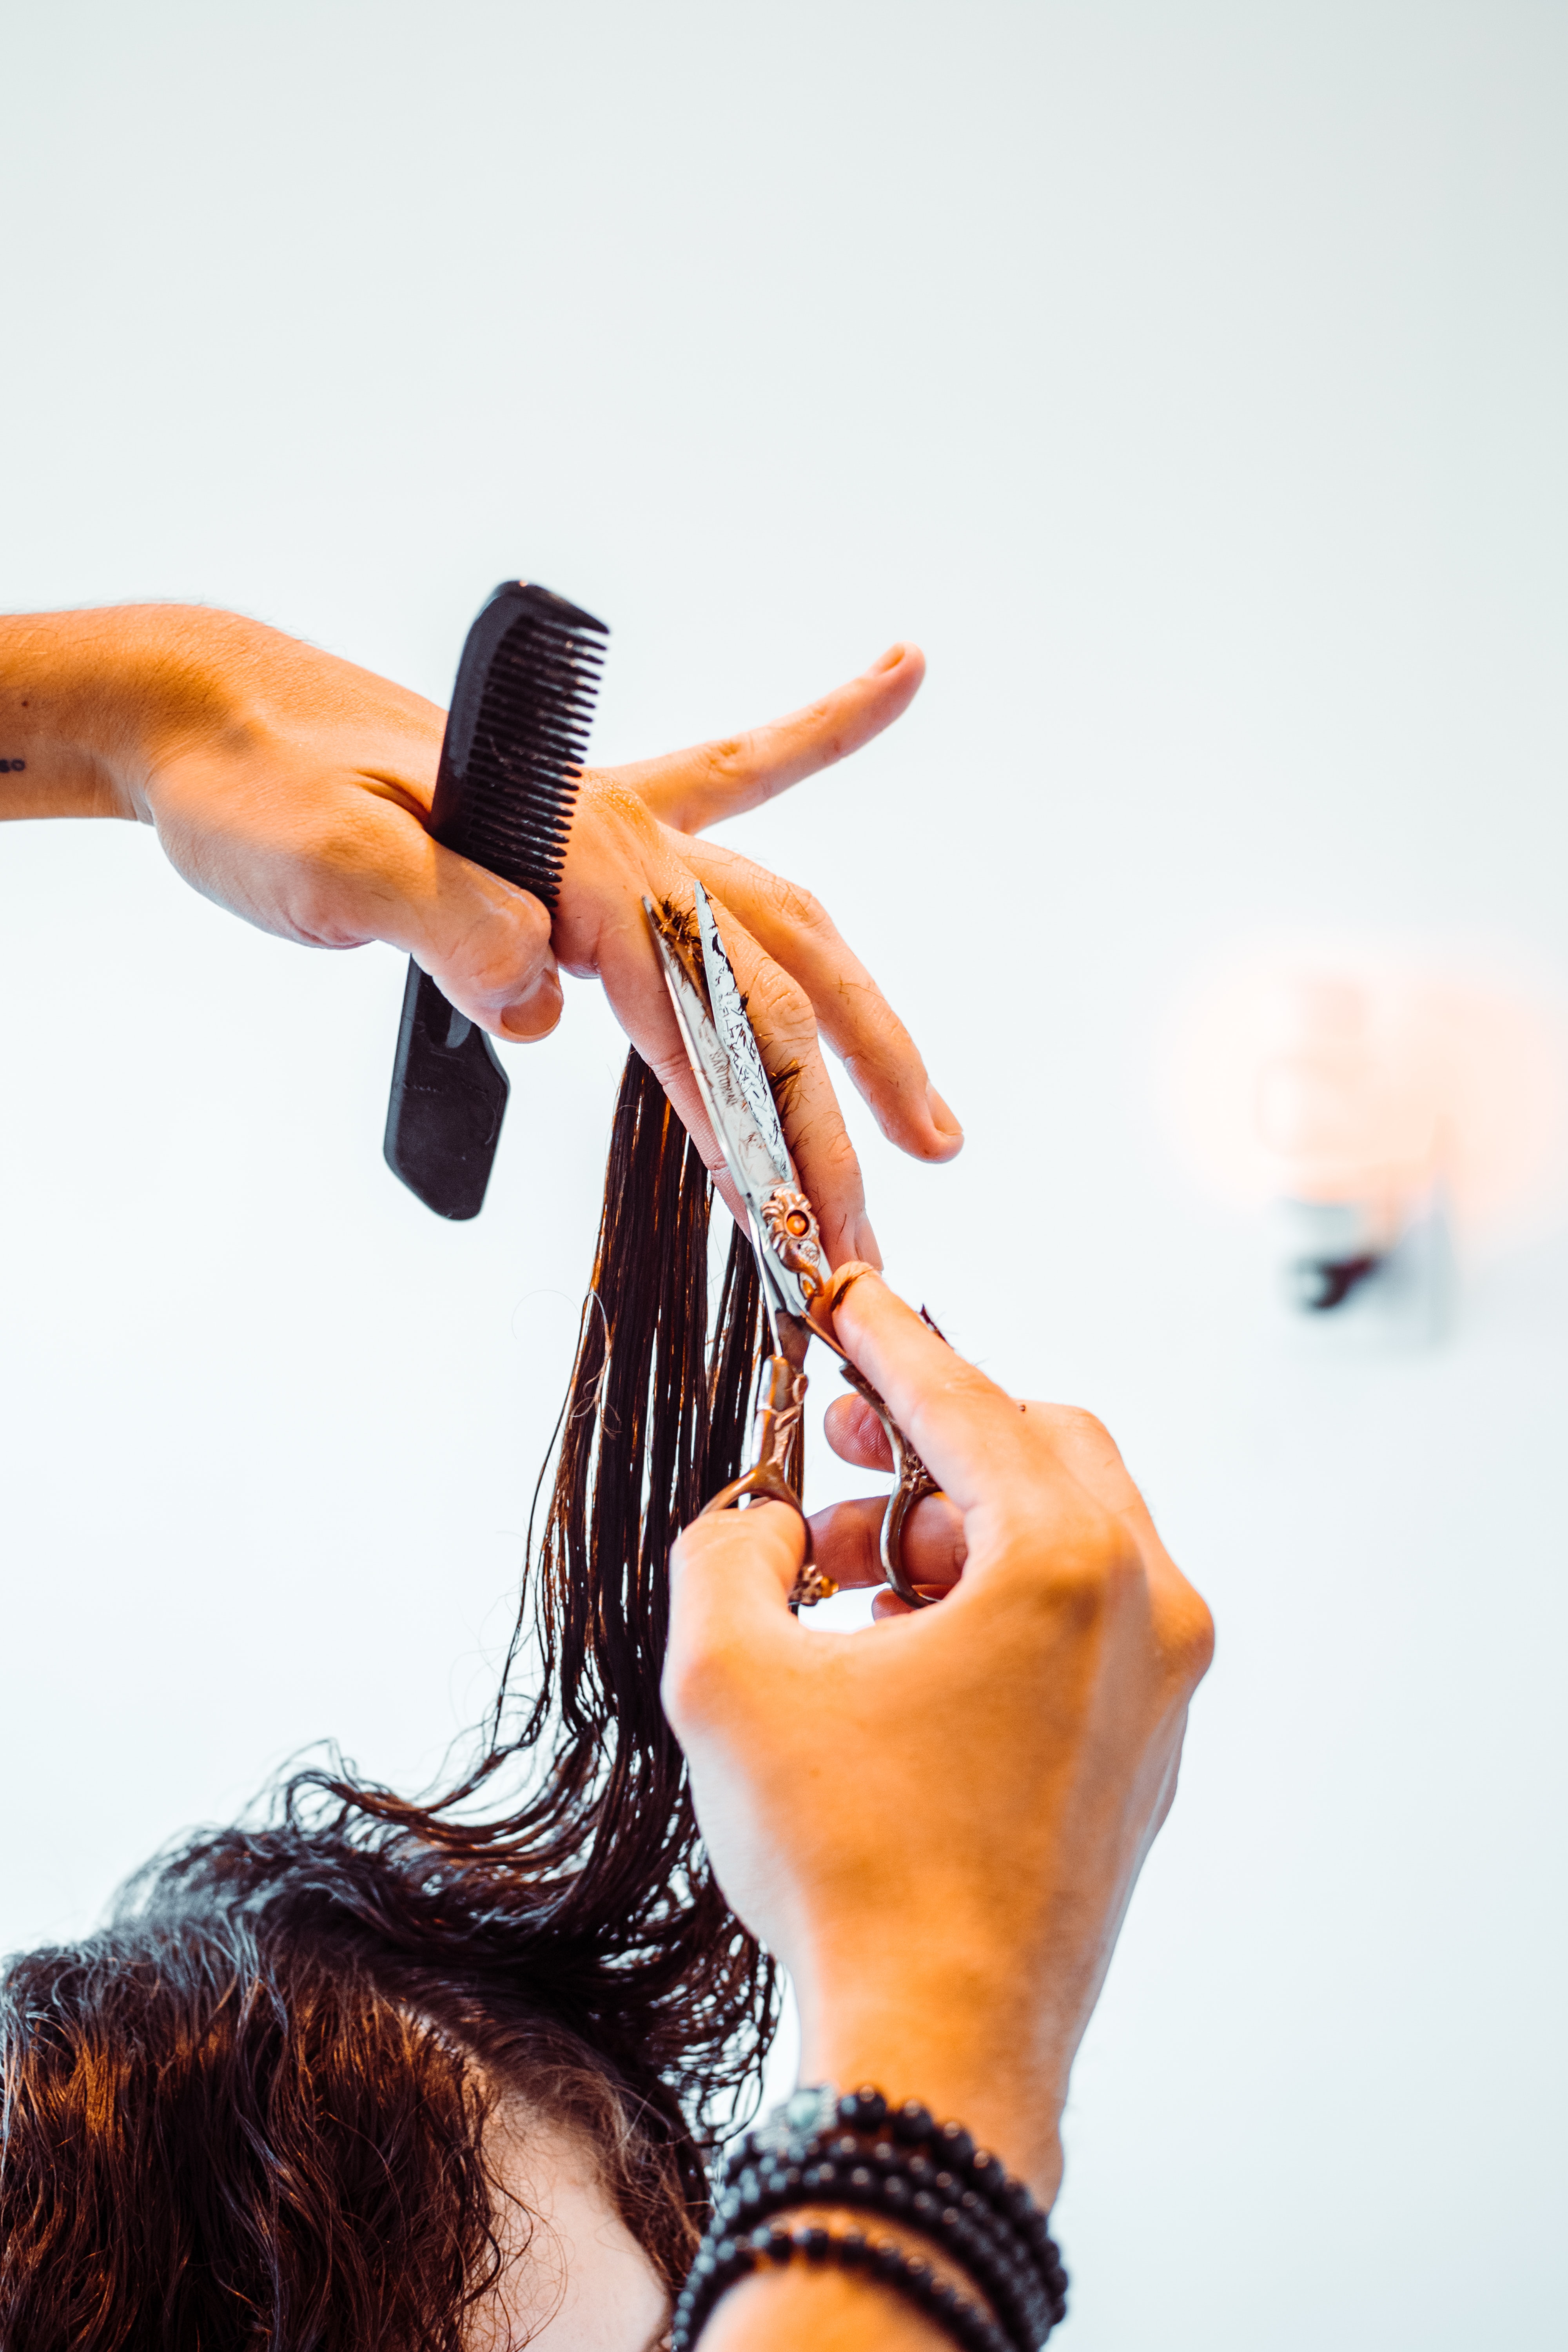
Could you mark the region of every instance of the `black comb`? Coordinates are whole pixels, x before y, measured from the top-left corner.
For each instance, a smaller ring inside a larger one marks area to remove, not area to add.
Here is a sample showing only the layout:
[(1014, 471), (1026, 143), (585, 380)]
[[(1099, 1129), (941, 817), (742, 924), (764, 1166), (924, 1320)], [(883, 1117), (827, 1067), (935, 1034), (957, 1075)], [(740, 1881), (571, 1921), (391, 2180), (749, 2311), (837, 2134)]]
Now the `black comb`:
[[(428, 828), (437, 842), (536, 896), (554, 911), (606, 638), (605, 625), (535, 583), (505, 583), (495, 591), (472, 625), (458, 665)], [(428, 1207), (452, 1220), (472, 1219), (482, 1205), (509, 1094), (509, 1081), (487, 1034), (450, 1005), (437, 983), (410, 959), (383, 1147), (389, 1167)]]

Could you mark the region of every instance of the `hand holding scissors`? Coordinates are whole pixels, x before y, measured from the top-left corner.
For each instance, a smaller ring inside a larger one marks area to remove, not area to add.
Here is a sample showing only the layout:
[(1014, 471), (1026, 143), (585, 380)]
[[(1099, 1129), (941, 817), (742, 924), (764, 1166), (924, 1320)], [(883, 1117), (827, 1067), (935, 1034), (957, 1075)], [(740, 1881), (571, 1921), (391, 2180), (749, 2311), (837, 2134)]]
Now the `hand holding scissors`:
[[(645, 898), (644, 908), (692, 1073), (747, 1217), (773, 1346), (759, 1391), (752, 1465), (705, 1507), (706, 1513), (733, 1508), (752, 1498), (784, 1502), (801, 1517), (801, 1420), (807, 1384), (804, 1360), (814, 1335), (838, 1357), (844, 1375), (877, 1413), (891, 1449), (895, 1480), (880, 1525), (879, 1557), (887, 1585), (911, 1608), (928, 1606), (928, 1597), (910, 1582), (901, 1561), (901, 1538), (908, 1513), (937, 1486), (876, 1391), (833, 1335), (830, 1319), (834, 1282), (824, 1259), (816, 1214), (799, 1181), (742, 997), (700, 882), (695, 884), (695, 919)], [(828, 1597), (837, 1587), (813, 1568), (808, 1521), (805, 1561), (795, 1598), (796, 1606)]]

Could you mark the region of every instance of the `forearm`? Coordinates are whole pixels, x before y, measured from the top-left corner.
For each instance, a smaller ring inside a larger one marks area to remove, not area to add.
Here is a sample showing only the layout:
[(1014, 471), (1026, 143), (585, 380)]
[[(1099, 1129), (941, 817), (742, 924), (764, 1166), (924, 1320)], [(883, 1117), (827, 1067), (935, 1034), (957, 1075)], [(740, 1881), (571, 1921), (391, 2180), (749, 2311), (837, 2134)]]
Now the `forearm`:
[(232, 691), (220, 681), (215, 649), (243, 668), (247, 639), (258, 625), (201, 607), (125, 606), (0, 617), (0, 817), (96, 816), (146, 818), (145, 782), (157, 753), (180, 739), (221, 727), (235, 709)]
[(27, 614), (0, 619), (0, 818), (134, 814), (117, 785), (113, 765), (95, 739), (102, 737), (104, 713), (78, 658), (79, 624), (89, 615)]
[(0, 622), (0, 817), (61, 816), (138, 816), (132, 783), (142, 757), (142, 728), (149, 672), (155, 665), (143, 607), (12, 615)]
[(801, 2082), (829, 2082), (846, 2092), (867, 2083), (880, 2086), (894, 2105), (915, 2099), (941, 2120), (956, 2120), (1028, 2184), (1038, 2202), (1048, 2210), (1059, 2189), (1063, 2164), (1058, 2128), (1076, 2037), (1060, 2021), (1029, 2012), (1016, 2000), (1002, 1997), (981, 1971), (952, 1969), (941, 1975), (934, 1989), (908, 1981), (908, 1970), (889, 1948), (881, 1965), (864, 1960), (828, 2000), (819, 2002), (798, 1982), (802, 2016)]

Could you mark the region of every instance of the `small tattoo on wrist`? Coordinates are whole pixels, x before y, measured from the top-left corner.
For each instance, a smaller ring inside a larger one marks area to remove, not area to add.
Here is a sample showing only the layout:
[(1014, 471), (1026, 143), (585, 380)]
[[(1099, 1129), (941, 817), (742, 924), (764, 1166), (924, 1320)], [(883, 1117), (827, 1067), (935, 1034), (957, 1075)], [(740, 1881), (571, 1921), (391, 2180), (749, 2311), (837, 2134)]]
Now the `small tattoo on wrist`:
[(16, 758), (12, 759), (0, 759), (0, 773), (23, 772), (26, 767), (26, 759)]

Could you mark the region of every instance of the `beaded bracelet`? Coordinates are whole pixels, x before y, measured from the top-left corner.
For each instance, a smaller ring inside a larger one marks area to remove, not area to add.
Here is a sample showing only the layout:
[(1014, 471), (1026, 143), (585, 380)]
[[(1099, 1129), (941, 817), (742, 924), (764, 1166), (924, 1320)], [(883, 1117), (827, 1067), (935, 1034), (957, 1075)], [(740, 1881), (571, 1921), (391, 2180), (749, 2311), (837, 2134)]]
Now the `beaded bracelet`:
[(1014, 2340), (988, 2318), (981, 2308), (936, 2277), (930, 2266), (889, 2241), (872, 2242), (858, 2230), (837, 2234), (816, 2226), (790, 2231), (764, 2226), (738, 2240), (726, 2237), (710, 2245), (706, 2240), (677, 2303), (668, 2343), (670, 2352), (690, 2352), (715, 2304), (738, 2279), (770, 2263), (784, 2266), (797, 2255), (816, 2267), (832, 2265), (864, 2274), (896, 2292), (942, 2326), (966, 2352), (1014, 2352)]
[[(911, 2227), (934, 2242), (983, 2291), (995, 2315), (994, 2324), (958, 2296), (963, 2317), (947, 2315), (943, 2323), (967, 2346), (984, 2329), (987, 2342), (1018, 2352), (1036, 2352), (1065, 2313), (1067, 2279), (1045, 2215), (1026, 2188), (956, 2124), (938, 2125), (926, 2108), (912, 2101), (896, 2110), (872, 2087), (840, 2096), (830, 2085), (801, 2091), (733, 2146), (716, 2185), (713, 2218), (678, 2313), (675, 2352), (686, 2352), (717, 2297), (732, 2280), (766, 2260), (788, 2261), (793, 2250), (849, 2266), (888, 2263), (887, 2283), (898, 2286), (894, 2262), (907, 2262), (897, 2246), (883, 2246), (869, 2257), (862, 2233), (789, 2232), (764, 2226), (770, 2215), (804, 2205), (849, 2206)], [(926, 2264), (915, 2263), (915, 2298), (936, 2285)]]
[[(721, 2192), (770, 2189), (756, 2214), (811, 2199), (867, 2207), (921, 2229), (985, 2286), (1023, 2347), (1042, 2343), (1065, 2311), (1066, 2277), (1044, 2213), (1027, 2189), (958, 2124), (937, 2125), (927, 2108), (912, 2101), (893, 2112), (882, 2094), (870, 2087), (840, 2097), (829, 2085), (798, 2092), (733, 2148)], [(977, 2230), (991, 2257), (975, 2247)]]

